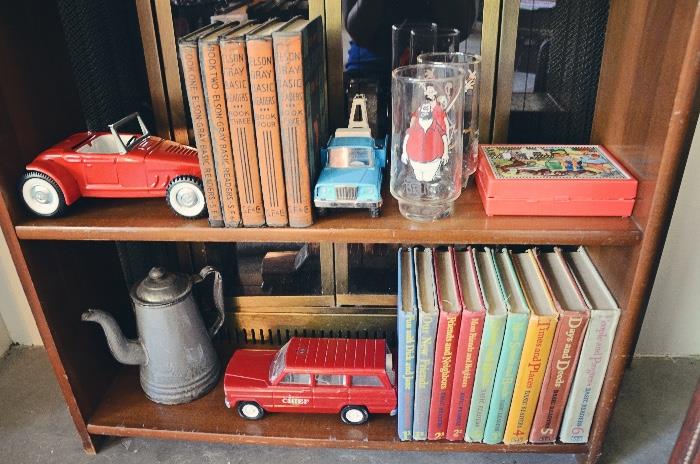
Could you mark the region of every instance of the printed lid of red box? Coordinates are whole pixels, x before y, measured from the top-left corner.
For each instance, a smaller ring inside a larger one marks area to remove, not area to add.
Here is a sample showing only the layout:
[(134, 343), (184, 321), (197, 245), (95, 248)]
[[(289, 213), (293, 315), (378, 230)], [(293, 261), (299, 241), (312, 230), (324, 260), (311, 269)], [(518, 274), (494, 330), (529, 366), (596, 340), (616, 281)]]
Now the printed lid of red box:
[(526, 199), (535, 197), (542, 199), (565, 197), (572, 199), (632, 199), (636, 197), (637, 182), (631, 175), (604, 147), (596, 145), (480, 145), (479, 176), (488, 197)]

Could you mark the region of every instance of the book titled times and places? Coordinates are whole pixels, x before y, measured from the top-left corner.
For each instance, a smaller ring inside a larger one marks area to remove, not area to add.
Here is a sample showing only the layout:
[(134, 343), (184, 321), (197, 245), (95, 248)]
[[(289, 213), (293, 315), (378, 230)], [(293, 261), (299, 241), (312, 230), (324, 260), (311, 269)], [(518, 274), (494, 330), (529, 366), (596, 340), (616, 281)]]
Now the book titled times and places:
[(398, 251), (398, 406), (397, 433), (400, 440), (447, 440), (509, 445), (547, 442), (587, 443), (610, 357), (620, 310), (585, 248), (502, 248), (457, 246), (440, 248), (404, 247)]

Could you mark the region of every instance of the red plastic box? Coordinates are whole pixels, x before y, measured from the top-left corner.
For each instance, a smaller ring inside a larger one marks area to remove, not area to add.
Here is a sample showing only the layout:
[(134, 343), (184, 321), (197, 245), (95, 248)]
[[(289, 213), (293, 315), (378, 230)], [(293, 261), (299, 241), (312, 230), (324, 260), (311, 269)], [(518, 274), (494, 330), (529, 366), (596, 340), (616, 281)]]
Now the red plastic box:
[(477, 186), (487, 215), (586, 216), (630, 216), (634, 205), (638, 182), (604, 147), (597, 145), (481, 145), (477, 175)]

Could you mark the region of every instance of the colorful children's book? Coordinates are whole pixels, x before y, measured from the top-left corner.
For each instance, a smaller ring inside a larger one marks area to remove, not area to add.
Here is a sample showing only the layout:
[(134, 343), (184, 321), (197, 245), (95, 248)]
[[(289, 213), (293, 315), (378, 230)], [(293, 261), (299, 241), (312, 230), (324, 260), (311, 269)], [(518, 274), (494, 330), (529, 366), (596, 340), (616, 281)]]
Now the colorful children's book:
[(498, 360), (503, 340), (507, 314), (507, 308), (504, 300), (499, 277), (492, 251), (487, 248), (483, 251), (476, 251), (475, 255), (479, 280), (486, 306), (486, 311), (484, 327), (479, 353), (470, 408), (465, 436), (465, 441), (472, 442), (481, 442), (483, 438)]
[(564, 414), (560, 435), (560, 440), (565, 443), (584, 443), (588, 441), (589, 432), (609, 361), (620, 312), (619, 307), (583, 247), (574, 252), (565, 253), (569, 265), (591, 309), (591, 316), (581, 352), (579, 363)]
[(474, 380), (482, 335), (486, 310), (474, 259), (474, 252), (471, 247), (464, 251), (456, 251), (455, 256), (455, 264), (463, 307), (454, 370), (454, 374), (446, 439), (452, 441), (464, 440), (467, 418), (470, 407), (474, 384)]
[(398, 252), (398, 298), (397, 323), (398, 345), (398, 415), (397, 419), (399, 439), (403, 441), (412, 439), (415, 382), (417, 326), (417, 305), (413, 248), (401, 248)]
[(459, 288), (454, 265), (454, 250), (451, 246), (448, 251), (435, 250), (434, 255), (434, 263), (438, 304), (440, 312), (436, 337), (435, 360), (433, 371), (433, 376), (428, 428), (428, 440), (434, 440), (445, 439), (448, 421), (455, 361), (462, 311), (462, 298), (459, 292)]
[(477, 185), (487, 215), (601, 216), (629, 216), (633, 209), (638, 183), (631, 175), (603, 146), (594, 145), (480, 145), (479, 168), (477, 174)]
[(559, 318), (546, 371), (529, 439), (533, 443), (541, 443), (554, 442), (558, 434), (564, 410), (569, 394), (590, 315), (586, 302), (574, 280), (569, 268), (559, 255), (554, 252), (544, 253), (535, 253), (546, 283), (559, 314)]
[(413, 418), (413, 431), (412, 435), (414, 440), (426, 440), (427, 436), (433, 372), (435, 345), (435, 340), (439, 315), (436, 293), (433, 258), (433, 251), (429, 249), (415, 250), (414, 257), (418, 307), (418, 333), (416, 365), (415, 392)]
[(504, 444), (515, 444), (527, 442), (543, 380), (557, 324), (558, 314), (536, 260), (532, 249), (524, 253), (512, 253), (511, 257), (527, 300), (530, 311), (530, 316), (522, 354), (505, 431)]
[(529, 307), (507, 250), (504, 249), (494, 254), (505, 302), (508, 309), (504, 336), (496, 371), (496, 375), (485, 427), (483, 442), (490, 444), (496, 444), (503, 441), (504, 432), (513, 394), (514, 385), (519, 366), (530, 314)]

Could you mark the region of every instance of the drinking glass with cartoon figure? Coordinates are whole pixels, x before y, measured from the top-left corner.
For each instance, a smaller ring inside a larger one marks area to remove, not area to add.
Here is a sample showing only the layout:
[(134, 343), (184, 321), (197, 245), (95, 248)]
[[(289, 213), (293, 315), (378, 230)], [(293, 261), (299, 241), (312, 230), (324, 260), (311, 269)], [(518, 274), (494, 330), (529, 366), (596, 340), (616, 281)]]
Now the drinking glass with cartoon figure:
[(398, 68), (392, 72), (392, 158), (390, 180), (390, 192), (398, 201), (401, 214), (410, 219), (418, 221), (432, 221), (451, 215), (454, 209), (454, 202), (460, 195), (462, 188), (462, 135), (465, 71), (459, 66), (439, 63), (411, 65)]

